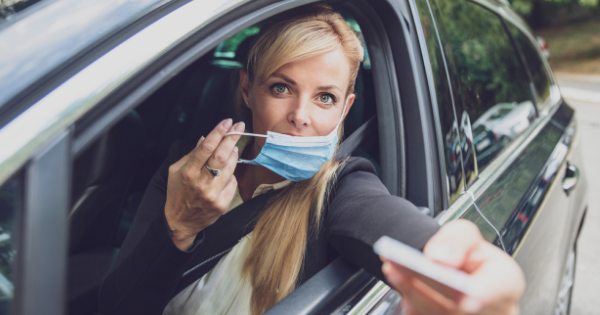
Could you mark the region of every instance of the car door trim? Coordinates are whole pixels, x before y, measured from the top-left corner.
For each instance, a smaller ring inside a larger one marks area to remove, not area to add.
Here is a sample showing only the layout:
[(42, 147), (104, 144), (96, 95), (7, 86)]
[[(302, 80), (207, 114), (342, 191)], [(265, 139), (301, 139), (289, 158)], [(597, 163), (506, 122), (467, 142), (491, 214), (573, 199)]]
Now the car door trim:
[[(567, 142), (568, 148), (565, 154), (561, 158), (560, 163), (555, 172), (553, 181), (549, 188), (547, 189), (543, 198), (529, 225), (530, 227), (535, 225), (536, 222), (545, 208), (551, 194), (550, 193), (555, 189), (557, 185), (562, 185), (562, 177), (558, 175), (561, 174), (561, 171), (565, 170), (569, 160), (573, 153), (576, 146), (576, 144), (580, 137), (580, 132), (576, 125), (576, 120), (573, 118), (567, 127), (562, 127), (566, 130), (570, 129), (573, 130), (573, 135), (563, 134), (557, 144), (557, 146), (553, 151), (553, 155), (556, 151), (558, 146)], [(522, 246), (530, 234), (532, 228), (528, 228), (525, 232), (523, 236), (519, 239), (519, 243), (511, 255), (515, 258), (519, 252)], [(572, 139), (565, 140), (566, 137), (572, 137)], [(543, 168), (543, 169), (547, 169), (547, 165)]]
[(19, 277), (16, 287), (16, 305), (13, 306), (15, 314), (40, 314), (57, 315), (65, 313), (65, 308), (67, 281), (67, 215), (69, 207), (69, 197), (71, 174), (70, 146), (72, 133), (70, 129), (63, 131), (31, 159), (26, 169), (24, 214), (23, 214), (20, 251), (18, 255), (18, 271)]
[[(439, 114), (439, 107), (435, 90), (434, 76), (424, 34), (422, 27), (415, 27), (416, 32), (421, 54), (427, 85), (426, 89), (429, 93), (429, 101), (433, 109), (432, 111), (434, 123), (434, 135), (437, 145), (437, 154), (441, 191), (442, 209), (448, 209), (450, 197), (449, 194), (449, 190), (447, 181), (448, 175), (446, 171), (446, 163), (444, 153), (444, 149), (442, 145), (443, 141), (442, 135), (441, 118)], [(420, 23), (418, 10), (414, 0), (408, 0), (409, 6), (412, 13), (413, 20)], [(462, 158), (461, 160), (461, 169), (462, 167)], [(438, 209), (434, 209), (435, 213)]]

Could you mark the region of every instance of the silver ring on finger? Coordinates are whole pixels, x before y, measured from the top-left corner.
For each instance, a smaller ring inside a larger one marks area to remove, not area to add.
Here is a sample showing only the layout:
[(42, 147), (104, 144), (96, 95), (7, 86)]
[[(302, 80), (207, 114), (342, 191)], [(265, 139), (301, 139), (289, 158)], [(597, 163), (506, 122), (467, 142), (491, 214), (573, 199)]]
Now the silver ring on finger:
[(221, 170), (217, 169), (214, 169), (209, 166), (206, 163), (206, 167), (212, 174), (212, 175), (216, 176), (220, 176), (221, 174)]

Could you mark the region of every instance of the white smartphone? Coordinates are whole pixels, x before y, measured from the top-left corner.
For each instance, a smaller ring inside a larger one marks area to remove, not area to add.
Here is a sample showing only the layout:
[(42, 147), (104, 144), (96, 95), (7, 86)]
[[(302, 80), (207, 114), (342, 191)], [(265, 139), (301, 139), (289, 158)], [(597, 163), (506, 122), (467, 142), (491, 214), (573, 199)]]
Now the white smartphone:
[(383, 235), (373, 246), (375, 253), (426, 277), (449, 287), (469, 296), (476, 296), (476, 292), (473, 287), (472, 283), (467, 273), (438, 263), (426, 257), (419, 251), (407, 245), (389, 237)]

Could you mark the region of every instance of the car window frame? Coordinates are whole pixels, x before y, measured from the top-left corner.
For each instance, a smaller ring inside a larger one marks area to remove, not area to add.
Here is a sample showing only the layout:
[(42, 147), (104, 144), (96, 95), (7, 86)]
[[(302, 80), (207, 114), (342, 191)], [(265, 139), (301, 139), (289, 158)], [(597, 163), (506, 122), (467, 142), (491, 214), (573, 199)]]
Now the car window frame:
[[(17, 214), (17, 251), (14, 263), (15, 273), (13, 281), (14, 291), (10, 314), (39, 314), (60, 315), (65, 313), (66, 288), (67, 252), (67, 213), (69, 204), (70, 182), (70, 158), (71, 130), (67, 129), (56, 135), (27, 160), (26, 164), (11, 176), (22, 176), (22, 211)], [(1, 183), (6, 183), (10, 178)]]
[[(151, 71), (147, 69), (138, 72), (135, 77), (144, 77), (143, 82), (135, 82), (135, 78), (129, 82), (133, 86), (125, 86), (129, 83), (123, 84), (123, 90), (129, 90), (129, 93), (117, 92), (101, 101), (95, 108), (76, 122), (73, 148), (72, 152), (74, 157), (80, 153), (98, 137), (111, 127), (120, 117), (139, 104), (139, 100), (143, 99), (173, 75), (181, 70), (198, 57), (206, 53), (224, 40), (243, 29), (265, 18), (293, 7), (316, 1), (304, 1), (290, 1), (283, 3), (270, 2), (272, 7), (267, 9), (268, 5), (263, 3), (263, 7), (246, 9), (252, 12), (237, 17), (235, 10), (245, 8), (236, 8), (219, 19), (225, 19), (229, 13), (237, 19), (212, 30), (206, 39), (195, 39), (198, 43), (182, 48), (172, 48), (178, 55), (165, 62), (155, 61), (155, 65), (149, 67), (154, 69), (154, 75), (146, 74)], [(402, 110), (399, 105), (407, 100), (400, 99), (400, 85), (396, 79), (394, 62), (399, 57), (390, 55), (388, 51), (383, 51), (381, 57), (386, 60), (378, 65), (372, 65), (374, 80), (380, 136), (384, 130), (395, 129), (394, 133), (385, 133), (387, 137), (380, 137), (380, 147), (382, 159), (381, 164), (382, 169), (386, 169), (386, 175), (382, 177), (382, 181), (392, 194), (403, 196), (401, 181), (404, 175), (404, 169), (398, 161), (404, 160), (403, 154), (404, 144), (404, 128), (402, 124)], [(363, 286), (368, 282), (373, 282), (373, 278), (366, 274), (359, 277), (360, 270), (350, 271), (348, 277), (340, 277), (338, 272), (329, 268), (321, 274), (346, 284), (360, 278), (354, 285)], [(424, 193), (428, 200), (431, 193), (431, 189), (427, 189)], [(364, 5), (369, 3), (365, 1), (356, 0)], [(426, 207), (434, 207), (429, 203), (425, 203)], [(376, 53), (371, 54), (372, 58), (378, 57)], [(356, 294), (352, 290), (349, 294)], [(348, 264), (342, 260), (340, 263)], [(181, 45), (186, 46), (184, 41)], [(412, 58), (413, 63), (417, 62)], [(426, 107), (421, 103), (422, 108)]]

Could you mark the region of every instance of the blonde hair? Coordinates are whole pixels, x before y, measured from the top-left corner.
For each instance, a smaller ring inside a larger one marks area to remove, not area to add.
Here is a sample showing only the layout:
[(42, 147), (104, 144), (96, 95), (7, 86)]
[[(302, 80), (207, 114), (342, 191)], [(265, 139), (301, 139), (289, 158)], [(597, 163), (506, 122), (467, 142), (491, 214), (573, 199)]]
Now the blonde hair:
[[(249, 277), (253, 290), (251, 302), (251, 310), (254, 315), (261, 314), (292, 292), (296, 287), (301, 274), (310, 228), (318, 231), (330, 184), (334, 181), (338, 170), (343, 163), (332, 159), (324, 164), (312, 178), (294, 183), (284, 188), (258, 219), (253, 234), (250, 253), (242, 268), (244, 276)], [(344, 53), (348, 60), (351, 68), (346, 96), (354, 91), (354, 84), (363, 55), (363, 49), (356, 35), (349, 27), (341, 15), (325, 5), (310, 5), (291, 10), (278, 16), (264, 27), (258, 35), (258, 39), (249, 52), (246, 67), (250, 82), (261, 84), (275, 71), (283, 65), (339, 49)], [(251, 113), (238, 94), (237, 106), (238, 114), (251, 130)], [(343, 129), (341, 124), (337, 133), (342, 140)]]

